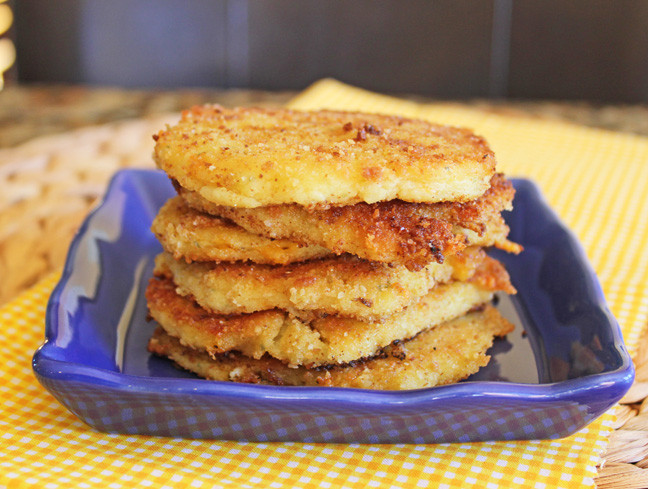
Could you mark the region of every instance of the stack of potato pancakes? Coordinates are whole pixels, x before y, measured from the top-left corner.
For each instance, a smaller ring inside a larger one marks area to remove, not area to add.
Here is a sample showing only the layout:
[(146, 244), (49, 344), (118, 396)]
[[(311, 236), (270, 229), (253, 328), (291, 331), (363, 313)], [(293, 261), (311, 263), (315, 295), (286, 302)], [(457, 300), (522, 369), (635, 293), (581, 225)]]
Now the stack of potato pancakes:
[(375, 389), (414, 389), (460, 381), (488, 363), (493, 337), (506, 335), (513, 328), (490, 303), (496, 291), (515, 292), (502, 265), (484, 252), (484, 247), (494, 246), (517, 254), (521, 247), (507, 240), (508, 231), (500, 212), (511, 208), (514, 191), (509, 181), (495, 171), (495, 157), (484, 140), (467, 130), (396, 117), (328, 111), (304, 112), (282, 109), (205, 107), (186, 110), (178, 124), (155, 135), (154, 160), (171, 177), (178, 194), (163, 206), (151, 227), (165, 250), (158, 258), (146, 295), (150, 314), (159, 325), (149, 343), (149, 350), (207, 379), (279, 385), (336, 386)]

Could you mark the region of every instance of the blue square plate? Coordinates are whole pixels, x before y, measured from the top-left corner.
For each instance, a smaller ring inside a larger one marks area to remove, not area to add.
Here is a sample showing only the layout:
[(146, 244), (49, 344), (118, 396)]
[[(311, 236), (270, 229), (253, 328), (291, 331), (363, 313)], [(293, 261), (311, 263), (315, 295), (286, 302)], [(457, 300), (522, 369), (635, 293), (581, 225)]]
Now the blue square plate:
[(103, 203), (88, 217), (73, 242), (61, 280), (53, 292), (46, 310), (46, 341), (33, 357), (33, 368), (39, 381), (68, 409), (92, 427), (107, 432), (254, 441), (286, 441), (360, 443), (431, 443), (564, 437), (576, 431), (611, 407), (629, 389), (635, 375), (617, 323), (605, 304), (599, 284), (579, 244), (547, 206), (535, 186), (527, 180), (513, 180), (517, 191), (514, 212), (507, 214), (512, 239), (524, 245), (525, 251), (518, 256), (496, 253), (508, 268), (519, 295), (500, 298), (498, 308), (517, 325), (515, 332), (494, 344), (491, 364), (466, 381), (448, 386), (400, 392), (317, 387), (279, 387), (208, 381), (173, 367), (169, 361), (149, 355), (145, 346), (156, 324), (148, 322), (144, 291), (153, 266), (153, 257), (162, 249), (148, 228), (159, 208), (174, 192), (166, 176), (155, 171), (125, 170), (114, 176)]

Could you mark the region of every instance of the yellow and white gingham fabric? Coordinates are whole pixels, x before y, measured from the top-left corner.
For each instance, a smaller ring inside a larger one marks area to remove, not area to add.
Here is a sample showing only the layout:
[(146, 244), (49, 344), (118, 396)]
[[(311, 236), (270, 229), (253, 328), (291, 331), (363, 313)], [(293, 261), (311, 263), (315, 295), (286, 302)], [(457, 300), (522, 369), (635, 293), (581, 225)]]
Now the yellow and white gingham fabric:
[[(369, 487), (401, 488), (448, 487), (508, 488), (513, 487), (548, 488), (592, 486), (598, 461), (614, 416), (607, 414), (576, 434), (563, 440), (430, 445), (347, 445), (287, 443), (247, 443), (207, 440), (189, 440), (103, 434), (92, 430), (65, 409), (36, 382), (31, 370), (30, 357), (43, 339), (45, 303), (58, 277), (51, 277), (0, 310), (0, 488), (36, 486), (43, 489), (70, 488), (190, 487), (310, 488)], [(643, 325), (648, 321), (648, 226), (648, 196), (648, 139), (585, 128), (562, 123), (507, 117), (451, 105), (419, 105), (358, 90), (327, 79), (308, 89), (292, 103), (293, 107), (308, 108), (325, 107), (395, 113), (470, 127), (487, 138), (498, 156), (499, 167), (509, 175), (533, 178), (540, 186), (552, 206), (580, 238), (596, 270), (614, 314), (619, 319), (630, 351), (634, 350)]]

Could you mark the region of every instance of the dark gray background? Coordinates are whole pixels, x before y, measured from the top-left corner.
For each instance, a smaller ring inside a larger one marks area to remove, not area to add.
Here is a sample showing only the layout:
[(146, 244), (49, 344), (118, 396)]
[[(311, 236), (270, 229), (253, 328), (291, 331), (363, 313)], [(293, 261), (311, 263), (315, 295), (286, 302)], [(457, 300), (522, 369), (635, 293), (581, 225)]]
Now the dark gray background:
[(575, 99), (621, 102), (648, 102), (648, 0), (354, 0), (265, 0), (15, 0), (16, 22), (14, 32), (18, 54), (17, 77), (20, 82), (55, 82), (136, 87), (233, 87), (267, 89), (301, 89), (318, 78), (329, 76), (373, 90), (448, 98), (485, 97)]

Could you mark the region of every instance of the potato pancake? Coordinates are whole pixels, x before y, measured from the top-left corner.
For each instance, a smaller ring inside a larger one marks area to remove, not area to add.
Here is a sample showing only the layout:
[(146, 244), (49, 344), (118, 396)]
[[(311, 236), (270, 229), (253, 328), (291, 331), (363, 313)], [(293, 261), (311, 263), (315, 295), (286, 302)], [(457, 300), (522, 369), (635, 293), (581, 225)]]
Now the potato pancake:
[(486, 255), (480, 248), (470, 248), (467, 252), (452, 256), (443, 264), (431, 263), (419, 271), (413, 272), (402, 266), (391, 266), (378, 262), (371, 262), (348, 255), (307, 261), (281, 266), (263, 265), (243, 262), (225, 263), (196, 262), (188, 264), (183, 259), (175, 260), (169, 253), (162, 253), (156, 258), (155, 275), (173, 279), (178, 294), (192, 297), (204, 308), (217, 314), (236, 314), (253, 312), (276, 308), (286, 310), (299, 317), (328, 314), (335, 314), (367, 321), (381, 321), (419, 299), (438, 283), (446, 282), (453, 278), (469, 278), (483, 261)]
[(403, 311), (391, 316), (381, 323), (367, 322), (336, 316), (328, 316), (307, 321), (300, 319), (285, 311), (277, 309), (237, 315), (221, 315), (210, 313), (190, 299), (177, 294), (173, 282), (168, 279), (151, 279), (146, 294), (150, 314), (169, 334), (180, 338), (183, 343), (193, 348), (205, 349), (212, 355), (236, 350), (247, 356), (258, 358), (267, 354), (291, 366), (301, 365), (312, 366), (347, 362), (374, 355), (377, 350), (396, 340), (412, 337), (421, 331), (463, 314), (475, 307), (491, 300), (494, 292), (475, 282), (454, 282), (437, 286), (426, 295)]
[(515, 254), (523, 249), (508, 239), (509, 229), (501, 213), (512, 208), (514, 186), (497, 170), (494, 155), (484, 139), (468, 130), (393, 116), (348, 112), (203, 106), (184, 111), (179, 122), (155, 134), (154, 161), (170, 178), (178, 194), (164, 205), (150, 227), (165, 251), (156, 257), (154, 270), (145, 293), (149, 315), (158, 325), (149, 342), (148, 350), (208, 379), (276, 385), (332, 386), (375, 389), (416, 389), (460, 381), (488, 363), (487, 351), (495, 337), (508, 334), (513, 328), (490, 304), (497, 292), (516, 293), (502, 264), (487, 255), (483, 248), (493, 246)]
[(394, 116), (330, 111), (309, 112), (286, 109), (242, 108), (229, 109), (217, 106), (203, 106), (184, 111), (179, 123), (155, 134), (154, 159), (157, 165), (185, 188), (218, 205), (249, 207), (294, 203), (301, 205), (327, 204), (344, 205), (400, 199), (413, 202), (467, 201), (479, 197), (488, 187), (496, 165), (494, 156), (484, 139), (468, 130)]
[(152, 230), (166, 251), (172, 253), (176, 259), (181, 257), (188, 262), (195, 261), (247, 261), (270, 264), (284, 264), (332, 255), (330, 251), (318, 245), (306, 245), (283, 239), (273, 239), (251, 233), (229, 221), (200, 212), (188, 206), (181, 197), (171, 198), (161, 209), (152, 224)]
[(425, 388), (457, 382), (469, 376), (489, 362), (487, 351), (492, 345), (495, 337), (507, 335), (514, 327), (491, 306), (487, 306), (481, 311), (473, 312), (425, 331), (409, 340), (392, 344), (382, 349), (375, 357), (344, 365), (316, 369), (290, 368), (280, 361), (266, 355), (258, 359), (250, 358), (237, 353), (210, 355), (204, 350), (190, 348), (158, 327), (149, 343), (149, 350), (158, 355), (169, 358), (181, 367), (208, 379), (263, 384), (342, 387), (390, 390), (399, 390)]
[(362, 203), (349, 206), (310, 209), (299, 205), (278, 205), (250, 209), (214, 205), (197, 194), (177, 186), (177, 190), (190, 206), (207, 213), (229, 219), (250, 232), (274, 239), (285, 239), (305, 244), (322, 246), (337, 254), (350, 253), (365, 259), (403, 265), (412, 270), (418, 270), (433, 260), (441, 263), (445, 256), (454, 254), (469, 245), (484, 246), (497, 246), (511, 252), (518, 252), (521, 247), (507, 240), (509, 230), (500, 214), (502, 210), (510, 210), (515, 192), (510, 182), (499, 173), (492, 178), (490, 187), (482, 197), (466, 203), (444, 202), (433, 204), (414, 204), (401, 201), (382, 202), (373, 204)]

